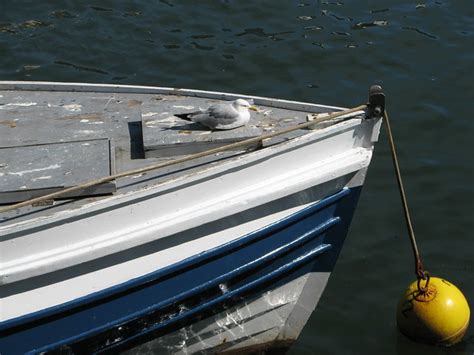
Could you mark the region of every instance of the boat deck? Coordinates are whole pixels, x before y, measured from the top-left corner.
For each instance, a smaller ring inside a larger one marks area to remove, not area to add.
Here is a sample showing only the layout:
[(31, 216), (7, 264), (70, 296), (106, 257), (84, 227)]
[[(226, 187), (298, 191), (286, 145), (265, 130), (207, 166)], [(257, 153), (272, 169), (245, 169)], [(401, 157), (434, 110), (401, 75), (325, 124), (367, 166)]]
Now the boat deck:
[[(144, 167), (181, 156), (195, 153), (278, 130), (285, 127), (305, 122), (309, 113), (333, 112), (339, 108), (254, 97), (186, 90), (95, 85), (89, 87), (36, 85), (20, 87), (0, 82), (0, 204), (10, 204), (75, 185), (107, 175)], [(86, 197), (76, 202), (64, 200), (54, 206), (67, 204), (69, 209), (110, 193), (123, 193), (178, 176), (185, 171), (189, 173), (203, 168), (208, 162), (219, 162), (242, 152), (231, 151), (153, 171), (126, 177), (82, 191), (71, 197)], [(180, 119), (175, 114), (191, 112), (205, 108), (217, 102), (228, 101), (236, 98), (246, 98), (258, 107), (258, 112), (251, 112), (251, 122), (244, 127), (226, 131), (211, 131), (201, 125)], [(306, 133), (304, 131), (297, 131), (262, 142), (260, 148), (275, 144)], [(21, 208), (21, 214), (52, 208), (52, 202), (39, 206)], [(18, 219), (19, 210), (0, 213), (0, 221)]]

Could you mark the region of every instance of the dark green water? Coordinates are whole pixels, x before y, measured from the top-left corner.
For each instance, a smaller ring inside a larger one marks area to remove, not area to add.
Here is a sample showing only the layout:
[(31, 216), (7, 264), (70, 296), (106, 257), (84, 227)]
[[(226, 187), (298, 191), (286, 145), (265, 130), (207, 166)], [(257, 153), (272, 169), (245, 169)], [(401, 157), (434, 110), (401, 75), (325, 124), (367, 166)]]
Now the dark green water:
[[(455, 283), (474, 305), (473, 145), (474, 123), (472, 116), (474, 65), (474, 0), (430, 1), (420, 4), (415, 1), (252, 1), (92, 1), (0, 0), (0, 80), (41, 80), (155, 85), (243, 93), (352, 107), (365, 101), (369, 84), (382, 84), (388, 96), (388, 105), (420, 249), (428, 270)], [(392, 169), (386, 137), (382, 134), (347, 242), (320, 304), (291, 353), (296, 354), (474, 354), (474, 326), (470, 327), (464, 342), (448, 350), (415, 344), (398, 334), (395, 321), (396, 304), (403, 290), (413, 280), (412, 259)]]

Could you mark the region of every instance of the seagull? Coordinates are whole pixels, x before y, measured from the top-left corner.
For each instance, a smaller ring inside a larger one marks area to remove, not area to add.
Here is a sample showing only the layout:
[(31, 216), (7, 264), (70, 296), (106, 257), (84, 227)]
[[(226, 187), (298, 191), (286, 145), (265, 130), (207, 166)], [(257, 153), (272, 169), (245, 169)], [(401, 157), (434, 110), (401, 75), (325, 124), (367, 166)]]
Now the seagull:
[(203, 125), (213, 130), (228, 130), (243, 126), (249, 122), (250, 118), (250, 114), (249, 110), (257, 111), (256, 107), (252, 106), (249, 102), (243, 99), (238, 99), (232, 102), (224, 104), (225, 103), (213, 104), (206, 110), (199, 109), (201, 110), (195, 112), (182, 114), (176, 114), (177, 117)]

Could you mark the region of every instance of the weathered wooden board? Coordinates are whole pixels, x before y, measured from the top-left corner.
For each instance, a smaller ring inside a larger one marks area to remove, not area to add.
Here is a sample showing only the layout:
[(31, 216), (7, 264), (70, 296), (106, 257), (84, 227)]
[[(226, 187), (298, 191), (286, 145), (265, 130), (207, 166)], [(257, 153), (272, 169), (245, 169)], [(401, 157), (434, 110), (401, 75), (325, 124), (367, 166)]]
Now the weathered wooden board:
[[(4, 204), (16, 202), (39, 196), (68, 187), (75, 186), (86, 181), (109, 175), (113, 172), (113, 152), (109, 139), (94, 139), (87, 140), (4, 147), (0, 147), (0, 203)], [(115, 183), (111, 182), (92, 187), (85, 190), (80, 190), (64, 197), (86, 196), (111, 193), (115, 191)]]

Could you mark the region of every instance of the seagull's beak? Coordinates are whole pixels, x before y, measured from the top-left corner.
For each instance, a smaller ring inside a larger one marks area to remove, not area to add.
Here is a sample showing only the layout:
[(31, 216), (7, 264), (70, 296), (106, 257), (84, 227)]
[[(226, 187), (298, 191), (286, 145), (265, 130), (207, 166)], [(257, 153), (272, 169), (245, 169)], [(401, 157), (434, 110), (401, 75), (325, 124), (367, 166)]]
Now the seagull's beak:
[(257, 107), (252, 105), (253, 106), (249, 106), (248, 109), (253, 111), (258, 112), (258, 111)]

